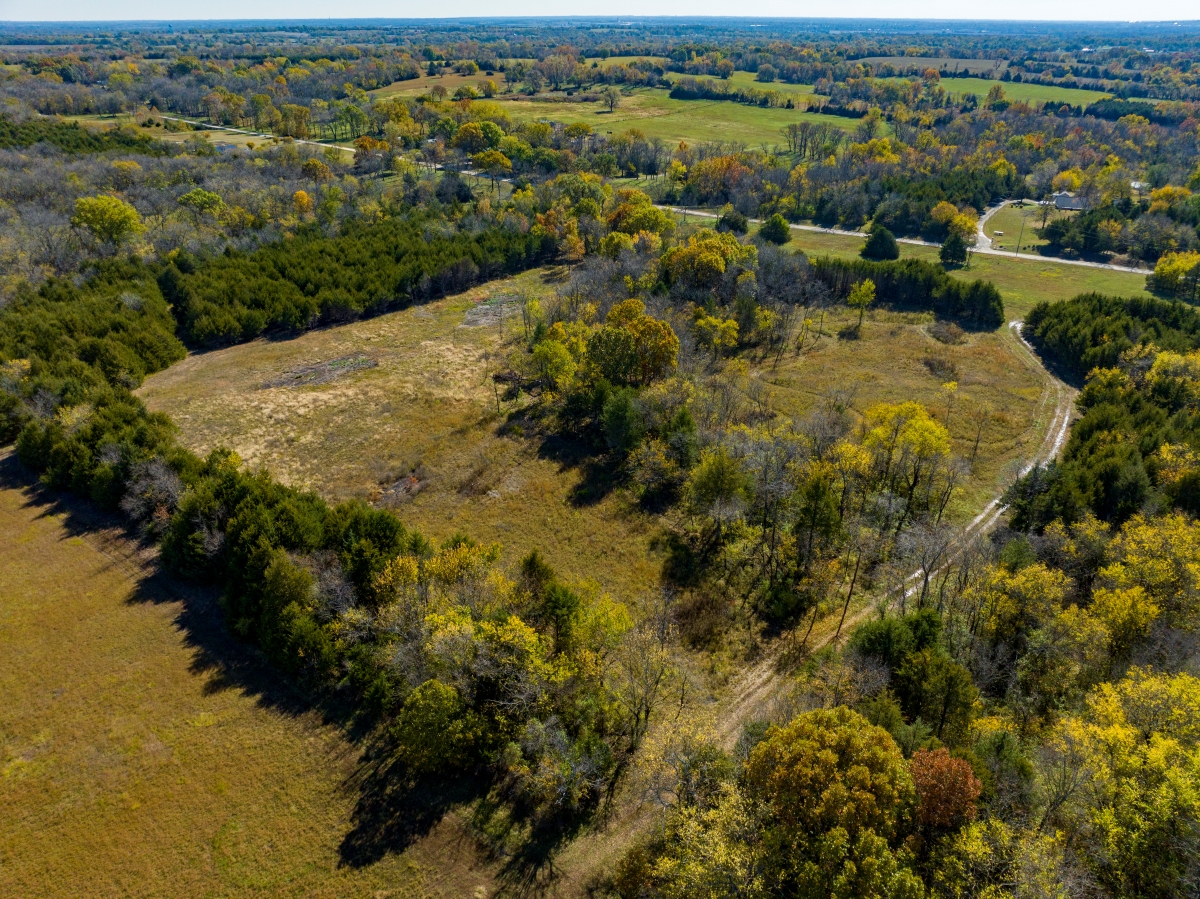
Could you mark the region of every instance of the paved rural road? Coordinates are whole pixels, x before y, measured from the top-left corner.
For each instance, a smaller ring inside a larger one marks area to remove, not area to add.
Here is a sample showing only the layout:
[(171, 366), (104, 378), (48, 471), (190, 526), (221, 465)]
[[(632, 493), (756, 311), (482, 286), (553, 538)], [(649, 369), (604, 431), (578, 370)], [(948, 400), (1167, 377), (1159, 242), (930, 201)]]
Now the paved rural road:
[[(734, 748), (744, 725), (768, 711), (771, 704), (787, 686), (787, 676), (777, 669), (782, 648), (778, 646), (736, 680), (717, 716), (717, 733), (724, 748), (730, 751)], [(1011, 321), (1008, 327), (1018, 342), (1023, 363), (1041, 373), (1045, 382), (1042, 400), (1042, 409), (1050, 409), (1049, 420), (1037, 449), (1025, 462), (1020, 470), (1022, 477), (1038, 465), (1044, 464), (1056, 458), (1066, 441), (1076, 392), (1047, 370), (1022, 333), (1022, 321)], [(956, 541), (958, 547), (936, 571), (928, 572), (932, 576), (957, 560), (966, 546), (977, 537), (987, 533), (997, 525), (1008, 508), (1000, 494), (991, 500), (975, 518), (965, 526)], [(868, 605), (846, 618), (842, 633), (849, 633), (855, 625), (874, 611), (874, 605)], [(906, 596), (918, 589), (925, 572), (919, 569), (906, 578), (905, 584), (916, 582), (915, 586), (906, 588)], [(819, 649), (833, 641), (831, 636), (813, 649)]]
[[(1014, 201), (1005, 201), (1000, 204), (987, 210), (979, 221), (976, 239), (978, 244), (970, 251), (979, 254), (1018, 258), (1034, 261), (1101, 269), (1147, 275), (1151, 273), (1148, 269), (1030, 254), (1020, 255), (1014, 252), (998, 250), (991, 247), (991, 240), (984, 235), (982, 229), (988, 219), (1006, 205)], [(796, 230), (864, 238), (868, 236), (866, 232), (845, 230), (809, 225), (791, 224), (790, 228)], [(719, 218), (719, 214), (710, 212), (659, 204), (659, 208), (686, 215), (708, 218)], [(912, 238), (896, 238), (897, 243), (935, 248), (940, 248), (940, 244)], [(761, 224), (761, 219), (747, 219), (751, 223)]]

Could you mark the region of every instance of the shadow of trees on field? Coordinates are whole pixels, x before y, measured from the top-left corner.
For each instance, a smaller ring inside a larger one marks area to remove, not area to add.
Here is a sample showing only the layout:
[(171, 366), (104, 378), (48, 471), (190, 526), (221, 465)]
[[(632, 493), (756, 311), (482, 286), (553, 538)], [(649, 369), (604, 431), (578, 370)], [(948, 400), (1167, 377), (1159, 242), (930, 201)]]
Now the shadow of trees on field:
[(537, 448), (538, 458), (556, 463), (561, 471), (575, 470), (580, 476), (579, 482), (570, 490), (567, 500), (575, 508), (586, 508), (600, 503), (622, 483), (622, 471), (619, 463), (614, 462), (609, 454), (600, 455), (584, 441), (552, 433), (545, 433)]
[[(203, 680), (204, 696), (236, 689), (253, 698), (259, 707), (295, 717), (314, 717), (317, 722), (339, 726), (360, 754), (353, 770), (339, 786), (353, 804), (348, 828), (338, 848), (340, 865), (357, 868), (370, 865), (393, 853), (400, 853), (431, 832), (449, 811), (484, 798), (490, 785), (482, 778), (465, 776), (452, 780), (426, 781), (411, 778), (396, 765), (389, 737), (366, 718), (355, 714), (349, 695), (304, 690), (277, 673), (256, 649), (236, 639), (225, 626), (218, 588), (181, 581), (159, 567), (156, 549), (128, 527), (123, 519), (73, 495), (46, 489), (12, 452), (0, 452), (0, 488), (23, 493), (24, 507), (38, 510), (38, 518), (58, 517), (69, 537), (87, 537), (91, 545), (134, 578), (135, 589), (127, 601), (133, 604), (177, 604), (174, 622), (193, 656), (188, 669)], [(531, 841), (530, 851), (512, 860), (516, 872), (511, 879), (514, 886), (542, 881), (549, 855)]]
[(337, 702), (337, 697), (321, 698), (306, 693), (281, 678), (255, 649), (235, 639), (225, 626), (218, 587), (193, 584), (176, 578), (160, 567), (155, 546), (149, 544), (120, 517), (76, 496), (44, 488), (13, 452), (0, 456), (0, 488), (23, 491), (27, 498), (25, 506), (40, 508), (39, 518), (58, 517), (69, 537), (91, 537), (91, 545), (131, 575), (136, 585), (127, 602), (134, 604), (179, 604), (174, 623), (183, 637), (184, 645), (194, 653), (188, 670), (205, 680), (201, 691), (207, 696), (235, 688), (254, 698), (258, 706), (291, 715), (319, 713), (323, 722), (353, 727), (348, 704)]
[(467, 775), (452, 781), (414, 778), (396, 762), (392, 743), (386, 734), (376, 733), (363, 741), (363, 754), (356, 771), (344, 784), (344, 789), (356, 797), (351, 829), (345, 834), (339, 847), (341, 864), (353, 867), (363, 867), (379, 861), (388, 854), (402, 852), (434, 829), (446, 814), (455, 808), (478, 800), (487, 792), (485, 780)]

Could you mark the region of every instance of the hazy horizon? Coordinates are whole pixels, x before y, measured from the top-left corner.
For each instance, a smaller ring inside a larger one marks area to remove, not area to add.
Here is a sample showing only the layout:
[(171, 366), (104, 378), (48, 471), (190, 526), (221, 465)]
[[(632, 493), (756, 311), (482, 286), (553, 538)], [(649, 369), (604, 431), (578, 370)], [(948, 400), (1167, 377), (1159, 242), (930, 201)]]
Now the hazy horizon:
[(169, 5), (171, 16), (162, 16), (163, 4), (149, 0), (65, 0), (56, 4), (48, 18), (46, 0), (0, 0), (0, 23), (9, 24), (123, 24), (266, 21), (309, 22), (334, 22), (363, 20), (546, 19), (662, 18), (788, 19), (840, 21), (849, 20), (891, 22), (910, 21), (1062, 23), (1200, 25), (1193, 0), (1159, 0), (1138, 6), (1139, 17), (1129, 18), (1129, 5), (1111, 0), (1069, 0), (1048, 4), (1034, 0), (1017, 0), (1005, 6), (1006, 15), (998, 18), (991, 7), (980, 6), (978, 15), (949, 0), (921, 0), (907, 5), (897, 17), (895, 5), (878, 0), (846, 0), (837, 17), (814, 15), (808, 4), (799, 5), (778, 0), (751, 0), (737, 16), (726, 13), (727, 5), (709, 0), (656, 0), (650, 3), (614, 0), (605, 14), (581, 11), (574, 5), (538, 0), (520, 0), (498, 16), (494, 6), (477, 0), (454, 0), (441, 6), (437, 15), (425, 14), (423, 5), (390, 3), (385, 0), (358, 0), (349, 14), (327, 16), (328, 4), (305, 0), (207, 0), (203, 3), (187, 0)]

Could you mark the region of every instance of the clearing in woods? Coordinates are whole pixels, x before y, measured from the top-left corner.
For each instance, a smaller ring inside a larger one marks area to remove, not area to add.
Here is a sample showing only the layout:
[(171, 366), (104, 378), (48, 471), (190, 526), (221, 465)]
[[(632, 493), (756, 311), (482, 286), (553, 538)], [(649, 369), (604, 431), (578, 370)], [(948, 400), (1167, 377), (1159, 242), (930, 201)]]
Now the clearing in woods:
[[(620, 490), (611, 490), (611, 473), (599, 471), (566, 442), (540, 434), (520, 412), (530, 399), (501, 400), (500, 414), (491, 374), (504, 367), (504, 357), (523, 336), (518, 300), (553, 293), (556, 270), (542, 270), (499, 281), (430, 304), (285, 340), (266, 340), (193, 356), (147, 380), (139, 392), (151, 409), (168, 413), (179, 426), (184, 444), (201, 453), (224, 444), (253, 466), (265, 466), (288, 484), (314, 489), (331, 500), (360, 497), (396, 508), (404, 521), (441, 540), (459, 531), (502, 546), (508, 562), (537, 547), (565, 577), (593, 580), (622, 598), (632, 598), (657, 586), (662, 558), (656, 547), (663, 525)], [(949, 426), (959, 455), (970, 455), (981, 415), (986, 413), (973, 475), (953, 511), (964, 521), (999, 490), (1044, 424), (1044, 390), (1039, 376), (1014, 359), (1015, 344), (1006, 330), (967, 334), (960, 345), (943, 344), (931, 336), (929, 315), (879, 310), (870, 313), (860, 341), (839, 340), (836, 334), (851, 321), (843, 307), (812, 315), (825, 334), (801, 356), (789, 352), (776, 367), (751, 361), (735, 379), (747, 402), (762, 402), (786, 416), (801, 416), (833, 391), (847, 391), (859, 412), (876, 403), (914, 399), (945, 415), (944, 382), (958, 381)], [(502, 348), (499, 308), (506, 307)], [(339, 372), (315, 377), (333, 364)]]

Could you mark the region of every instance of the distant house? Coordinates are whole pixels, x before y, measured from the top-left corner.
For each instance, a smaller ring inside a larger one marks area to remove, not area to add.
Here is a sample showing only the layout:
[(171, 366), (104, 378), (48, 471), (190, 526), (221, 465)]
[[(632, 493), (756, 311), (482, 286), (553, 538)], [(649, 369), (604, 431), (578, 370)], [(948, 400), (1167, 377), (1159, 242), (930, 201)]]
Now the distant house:
[(1051, 194), (1055, 207), (1062, 210), (1083, 210), (1087, 208), (1087, 204), (1084, 199), (1071, 192), (1065, 191), (1062, 191)]

